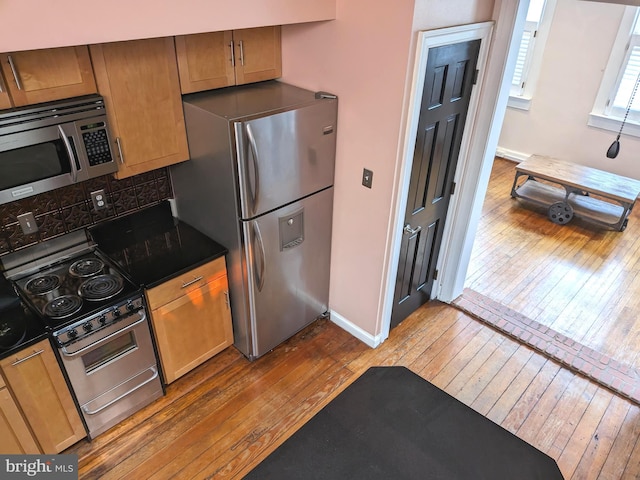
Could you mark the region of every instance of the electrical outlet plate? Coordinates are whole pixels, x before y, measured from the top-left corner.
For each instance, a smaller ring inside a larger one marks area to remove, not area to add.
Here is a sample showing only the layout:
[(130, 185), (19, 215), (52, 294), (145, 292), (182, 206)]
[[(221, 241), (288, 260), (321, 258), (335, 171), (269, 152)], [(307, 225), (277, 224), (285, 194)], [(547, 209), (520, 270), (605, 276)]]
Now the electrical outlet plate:
[(38, 232), (38, 227), (32, 212), (28, 212), (17, 216), (18, 221), (24, 235), (29, 235)]
[(362, 185), (368, 188), (372, 188), (372, 181), (373, 173), (372, 171), (365, 168), (366, 169), (363, 169), (362, 181)]
[(104, 189), (100, 189), (92, 192), (90, 194), (94, 209), (97, 211), (105, 209), (108, 207), (106, 195)]

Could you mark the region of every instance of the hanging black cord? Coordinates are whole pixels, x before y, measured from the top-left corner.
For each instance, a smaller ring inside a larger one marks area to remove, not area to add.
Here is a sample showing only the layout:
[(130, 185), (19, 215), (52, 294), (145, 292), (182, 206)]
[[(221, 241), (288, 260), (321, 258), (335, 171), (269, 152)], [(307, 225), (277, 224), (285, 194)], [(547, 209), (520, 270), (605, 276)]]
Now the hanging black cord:
[(607, 151), (606, 156), (609, 158), (614, 158), (618, 155), (620, 148), (620, 142), (619, 142), (621, 135), (629, 114), (637, 92), (640, 81), (640, 72), (636, 79), (634, 87), (631, 94), (621, 126), (619, 132), (615, 141), (611, 145)]

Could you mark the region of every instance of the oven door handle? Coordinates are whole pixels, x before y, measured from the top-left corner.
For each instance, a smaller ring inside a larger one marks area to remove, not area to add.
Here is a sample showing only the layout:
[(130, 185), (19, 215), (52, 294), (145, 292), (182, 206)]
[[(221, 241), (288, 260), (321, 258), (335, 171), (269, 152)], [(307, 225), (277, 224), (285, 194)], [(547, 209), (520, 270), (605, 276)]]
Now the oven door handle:
[(153, 374), (150, 378), (130, 389), (121, 395), (105, 404), (94, 410), (90, 410), (83, 406), (82, 409), (85, 413), (89, 415), (93, 415), (98, 413), (119, 401), (123, 398), (130, 394), (154, 380), (158, 377), (158, 372), (156, 368), (151, 367), (147, 370), (152, 370)]
[(73, 352), (70, 352), (64, 347), (61, 348), (62, 354), (67, 357), (73, 357), (77, 356), (102, 344), (107, 342), (113, 338), (134, 328), (138, 325), (142, 323), (146, 320), (146, 313), (142, 310), (136, 313), (141, 317), (138, 320), (124, 328), (116, 331), (85, 347)]

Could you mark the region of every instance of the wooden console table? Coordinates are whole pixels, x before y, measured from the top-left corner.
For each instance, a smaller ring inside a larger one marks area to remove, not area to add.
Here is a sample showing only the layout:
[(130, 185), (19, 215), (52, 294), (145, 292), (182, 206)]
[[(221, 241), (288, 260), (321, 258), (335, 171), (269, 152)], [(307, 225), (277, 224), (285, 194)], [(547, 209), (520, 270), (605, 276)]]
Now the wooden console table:
[(592, 168), (563, 161), (549, 157), (534, 155), (517, 165), (515, 177), (511, 192), (512, 198), (521, 198), (547, 208), (549, 220), (558, 224), (568, 223), (574, 216), (602, 226), (622, 231), (626, 228), (629, 215), (640, 192), (640, 181)]

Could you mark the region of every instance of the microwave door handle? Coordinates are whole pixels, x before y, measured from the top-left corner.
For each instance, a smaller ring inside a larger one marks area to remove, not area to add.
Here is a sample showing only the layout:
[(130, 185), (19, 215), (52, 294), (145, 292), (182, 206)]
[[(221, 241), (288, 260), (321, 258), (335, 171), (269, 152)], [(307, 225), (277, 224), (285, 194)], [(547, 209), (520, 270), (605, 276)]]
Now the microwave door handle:
[(59, 123), (58, 128), (60, 137), (64, 144), (70, 159), (71, 177), (74, 184), (77, 180), (78, 171), (76, 166), (77, 164), (77, 159), (74, 154), (73, 150), (67, 136), (64, 131), (63, 127)]

